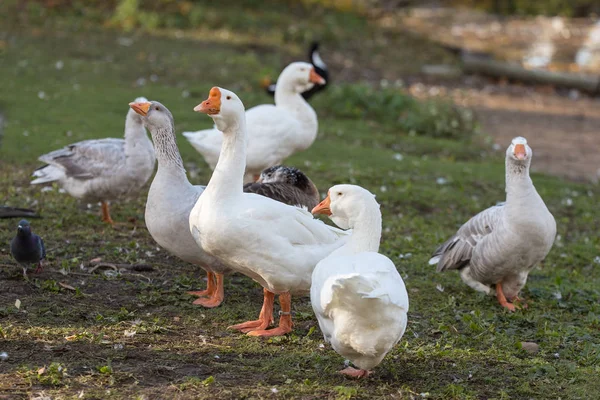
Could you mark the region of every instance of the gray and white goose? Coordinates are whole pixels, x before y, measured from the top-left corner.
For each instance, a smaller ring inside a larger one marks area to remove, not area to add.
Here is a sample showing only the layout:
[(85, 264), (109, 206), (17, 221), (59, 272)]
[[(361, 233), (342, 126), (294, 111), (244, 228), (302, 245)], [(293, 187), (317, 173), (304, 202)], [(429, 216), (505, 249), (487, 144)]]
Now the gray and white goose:
[(223, 275), (229, 270), (215, 258), (203, 251), (196, 243), (188, 227), (190, 212), (200, 196), (205, 191), (205, 186), (194, 186), (188, 180), (176, 142), (173, 116), (165, 106), (157, 101), (130, 103), (131, 109), (141, 116), (144, 124), (151, 134), (155, 147), (158, 169), (150, 187), (145, 212), (145, 219), (147, 228), (153, 238), (161, 247), (184, 261), (200, 266), (207, 272), (208, 281), (207, 290), (187, 293), (200, 297), (193, 303), (209, 307), (215, 307), (221, 304), (224, 298)]
[[(57, 182), (67, 192), (74, 197), (90, 203), (95, 202), (102, 202), (102, 220), (113, 225), (109, 210), (109, 201), (137, 195), (141, 189), (151, 177), (154, 171), (155, 161), (154, 149), (140, 118), (135, 112), (129, 110), (126, 118), (124, 139), (110, 138), (87, 140), (75, 143), (58, 150), (40, 156), (39, 160), (47, 164), (34, 171), (33, 176), (37, 178), (30, 184), (43, 184)], [(148, 101), (144, 98), (139, 98), (135, 101)]]
[(535, 188), (529, 174), (530, 166), (533, 153), (524, 137), (515, 137), (506, 152), (506, 201), (481, 212), (462, 225), (458, 232), (436, 250), (429, 261), (429, 265), (437, 265), (437, 272), (455, 269), (460, 270), (462, 280), (473, 289), (492, 295), (491, 285), (495, 285), (496, 297), (502, 306), (512, 311), (520, 300), (518, 294), (525, 284), (529, 273), (535, 265), (546, 257), (553, 245), (556, 234), (556, 221)]

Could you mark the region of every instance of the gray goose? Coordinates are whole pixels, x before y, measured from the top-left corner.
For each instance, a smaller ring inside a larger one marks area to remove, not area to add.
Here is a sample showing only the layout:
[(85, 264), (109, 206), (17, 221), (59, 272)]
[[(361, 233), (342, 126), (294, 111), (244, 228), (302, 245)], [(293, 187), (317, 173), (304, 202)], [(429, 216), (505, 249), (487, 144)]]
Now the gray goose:
[(145, 212), (145, 220), (147, 228), (153, 238), (161, 247), (184, 261), (200, 266), (207, 272), (208, 282), (206, 291), (187, 292), (198, 297), (193, 303), (213, 308), (221, 304), (224, 298), (223, 275), (229, 270), (215, 258), (203, 251), (197, 244), (189, 229), (189, 213), (204, 190), (206, 186), (193, 186), (188, 180), (176, 142), (173, 116), (165, 106), (157, 101), (130, 103), (131, 109), (141, 116), (143, 123), (150, 132), (155, 146), (158, 169), (150, 187)]
[(496, 296), (500, 304), (511, 311), (515, 311), (515, 305), (520, 301), (518, 294), (525, 284), (529, 273), (535, 265), (544, 259), (552, 247), (556, 234), (556, 221), (535, 188), (529, 175), (529, 171), (533, 152), (524, 137), (515, 137), (506, 152), (506, 201), (486, 209), (473, 217), (463, 225), (454, 236), (438, 247), (429, 261), (429, 265), (437, 265), (437, 272), (455, 269), (460, 270), (460, 276), (467, 285), (476, 290), (488, 294), (492, 294), (491, 285), (495, 285)]

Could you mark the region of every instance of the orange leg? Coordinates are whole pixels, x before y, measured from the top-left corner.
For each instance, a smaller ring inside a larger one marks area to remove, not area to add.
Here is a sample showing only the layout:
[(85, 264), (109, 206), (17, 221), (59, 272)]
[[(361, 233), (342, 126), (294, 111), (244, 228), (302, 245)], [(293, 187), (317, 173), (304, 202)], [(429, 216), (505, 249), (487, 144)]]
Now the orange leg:
[(106, 201), (102, 201), (101, 203), (102, 207), (102, 221), (108, 223), (112, 225), (115, 224), (110, 215), (109, 206), (109, 205)]
[(222, 302), (224, 298), (224, 274), (213, 274), (216, 278), (216, 284), (210, 297), (208, 298), (200, 298), (194, 301), (193, 304), (199, 304), (205, 307), (209, 308), (213, 308), (219, 306)]
[(215, 290), (214, 279), (215, 274), (211, 272), (207, 271), (207, 289), (202, 291), (192, 291), (186, 292), (189, 294), (194, 296), (201, 297), (211, 296)]
[(264, 330), (270, 325), (273, 320), (273, 311), (274, 299), (275, 295), (271, 292), (264, 288), (264, 296), (263, 305), (258, 320), (245, 322), (237, 325), (229, 326), (228, 329), (234, 329), (246, 333), (255, 330)]
[(278, 328), (267, 330), (263, 329), (259, 330), (254, 330), (248, 333), (249, 336), (257, 336), (264, 337), (281, 336), (286, 334), (292, 331), (291, 304), (291, 296), (289, 292), (287, 293), (283, 293), (279, 295), (279, 299), (281, 308), (281, 314)]
[(35, 271), (33, 272), (36, 273), (41, 273), (43, 270), (43, 266), (42, 261), (39, 261), (38, 265)]
[(499, 283), (496, 283), (496, 296), (500, 304), (501, 305), (509, 310), (513, 312), (517, 309), (516, 308), (514, 304), (508, 302), (502, 290), (501, 282), (497, 282)]
[(356, 369), (352, 367), (349, 367), (342, 370), (338, 372), (340, 373), (353, 378), (359, 379), (364, 377), (368, 377), (371, 373), (371, 371), (359, 369)]

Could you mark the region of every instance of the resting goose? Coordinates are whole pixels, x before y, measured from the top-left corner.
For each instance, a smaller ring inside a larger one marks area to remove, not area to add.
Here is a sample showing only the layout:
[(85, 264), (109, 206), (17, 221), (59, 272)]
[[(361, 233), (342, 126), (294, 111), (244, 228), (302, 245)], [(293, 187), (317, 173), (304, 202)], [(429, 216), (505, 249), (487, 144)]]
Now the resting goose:
[[(312, 270), (319, 261), (344, 243), (347, 233), (314, 219), (308, 211), (297, 207), (289, 206), (269, 198), (251, 193), (243, 193), (242, 184), (245, 167), (247, 134), (244, 107), (238, 96), (228, 90), (212, 87), (209, 98), (193, 109), (198, 112), (205, 113), (212, 117), (219, 131), (223, 132), (223, 144), (218, 163), (204, 192), (192, 210), (189, 221), (192, 235), (204, 250), (216, 257), (233, 270), (252, 278), (264, 287), (264, 303), (259, 319), (230, 327), (255, 336), (269, 336), (282, 335), (292, 330), (291, 307), (291, 293), (305, 293), (309, 291)], [(274, 294), (279, 294), (282, 313), (278, 328), (267, 330), (273, 316)]]
[(325, 340), (331, 344), (335, 351), (355, 364), (359, 369), (349, 367), (339, 372), (357, 378), (368, 376), (370, 372), (401, 339), (406, 329), (409, 300), (405, 285), (394, 264), (388, 257), (378, 253), (382, 226), (381, 212), (373, 194), (359, 186), (351, 185), (338, 185), (331, 187), (326, 198), (312, 210), (312, 214), (326, 214), (341, 228), (354, 230), (348, 242), (318, 263), (312, 274), (311, 302)]
[[(318, 124), (316, 113), (300, 94), (306, 89), (312, 87), (316, 83), (322, 84), (326, 81), (316, 73), (312, 65), (304, 62), (294, 62), (284, 69), (278, 80), (278, 87), (275, 97), (275, 105), (265, 104), (251, 108), (246, 113), (246, 118), (248, 134), (244, 183), (255, 181), (264, 169), (280, 163), (295, 152), (304, 150), (311, 146), (317, 136)], [(182, 133), (192, 145), (204, 158), (213, 170), (217, 164), (223, 141), (223, 136), (219, 131), (217, 126), (212, 129)]]
[(529, 273), (536, 264), (544, 259), (552, 247), (556, 234), (556, 224), (554, 218), (537, 192), (529, 175), (532, 151), (524, 137), (515, 137), (506, 152), (506, 202), (491, 207), (474, 216), (461, 227), (456, 234), (438, 248), (429, 261), (429, 265), (437, 265), (437, 271), (460, 269), (462, 281), (472, 288), (487, 294), (492, 294), (491, 285), (495, 285), (496, 296), (500, 304), (511, 311), (515, 311), (515, 304), (519, 301), (518, 294), (525, 284)]
[[(142, 123), (141, 117), (132, 110), (128, 111), (125, 124), (125, 139), (111, 138), (81, 141), (41, 156), (39, 160), (47, 164), (37, 169), (33, 174), (37, 179), (33, 180), (30, 184), (40, 184), (56, 182), (67, 192), (72, 196), (87, 202), (102, 202), (102, 221), (112, 224), (114, 223), (110, 215), (108, 201), (136, 195), (149, 179), (154, 171), (155, 161), (154, 149)], [(146, 102), (146, 98), (138, 98), (135, 102)]]
[[(302, 96), (308, 101), (313, 95), (320, 91), (325, 89), (329, 83), (329, 77), (328, 68), (320, 56), (318, 51), (319, 45), (317, 42), (313, 42), (309, 48), (308, 59), (314, 67), (317, 74), (325, 80), (325, 84), (318, 84), (314, 85), (311, 89), (302, 92)], [(270, 85), (267, 79), (266, 91), (271, 95), (275, 94), (277, 85), (275, 83)]]
[(215, 258), (204, 252), (196, 243), (189, 230), (189, 215), (192, 208), (205, 189), (205, 186), (194, 186), (188, 181), (176, 141), (173, 116), (165, 106), (155, 101), (129, 103), (132, 110), (139, 114), (146, 128), (150, 131), (155, 147), (158, 169), (150, 187), (146, 204), (145, 215), (146, 226), (153, 239), (163, 248), (184, 261), (201, 266), (207, 273), (208, 282), (206, 291), (188, 292), (199, 297), (193, 304), (199, 304), (208, 307), (215, 307), (221, 304), (224, 298), (223, 275), (228, 269)]
[(256, 193), (287, 204), (311, 209), (319, 203), (319, 194), (315, 185), (303, 172), (296, 168), (278, 165), (266, 169), (262, 172), (257, 182), (248, 183), (244, 185), (244, 192), (251, 193)]

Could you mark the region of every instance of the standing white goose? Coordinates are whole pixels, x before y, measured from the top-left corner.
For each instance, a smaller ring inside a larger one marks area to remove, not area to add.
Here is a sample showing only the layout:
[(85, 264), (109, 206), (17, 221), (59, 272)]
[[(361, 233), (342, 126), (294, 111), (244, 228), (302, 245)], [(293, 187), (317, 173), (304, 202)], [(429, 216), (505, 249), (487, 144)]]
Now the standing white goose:
[[(58, 182), (60, 186), (72, 196), (87, 202), (102, 202), (102, 221), (112, 224), (114, 223), (110, 215), (108, 201), (136, 195), (149, 179), (154, 171), (155, 161), (155, 155), (152, 143), (148, 137), (140, 116), (130, 109), (127, 114), (125, 125), (125, 139), (110, 138), (82, 141), (41, 156), (39, 160), (48, 164), (37, 169), (33, 174), (37, 179), (33, 180), (30, 184), (38, 184)], [(144, 98), (137, 98), (136, 102), (148, 101)]]
[(429, 261), (429, 265), (437, 265), (437, 271), (460, 269), (463, 281), (472, 288), (487, 294), (492, 294), (491, 285), (495, 285), (496, 295), (500, 305), (515, 312), (515, 303), (519, 302), (518, 294), (525, 284), (529, 273), (536, 264), (544, 259), (552, 247), (556, 234), (556, 224), (554, 218), (537, 192), (529, 175), (532, 151), (524, 137), (515, 137), (506, 152), (506, 202), (491, 207), (474, 216), (461, 227), (456, 234), (438, 248)]
[(174, 129), (174, 121), (171, 113), (162, 103), (145, 101), (129, 104), (131, 109), (141, 116), (144, 124), (151, 134), (155, 146), (158, 169), (150, 188), (146, 204), (145, 215), (146, 226), (154, 240), (162, 247), (182, 260), (202, 267), (207, 273), (208, 280), (207, 289), (203, 291), (188, 293), (201, 297), (193, 302), (208, 307), (215, 307), (221, 304), (224, 297), (223, 274), (227, 272), (227, 268), (215, 258), (204, 252), (196, 243), (189, 230), (189, 218), (190, 212), (198, 199), (205, 189), (205, 186), (194, 186), (188, 181), (181, 157), (177, 146)]
[[(312, 107), (306, 102), (301, 93), (317, 84), (324, 84), (325, 80), (316, 73), (314, 68), (311, 64), (303, 62), (294, 62), (285, 68), (279, 77), (275, 97), (275, 105), (265, 104), (254, 107), (246, 111), (246, 119), (248, 134), (244, 183), (255, 181), (264, 169), (281, 163), (285, 159), (296, 152), (304, 150), (311, 146), (316, 137), (318, 129), (317, 115)], [(205, 160), (213, 170), (217, 164), (223, 141), (223, 135), (219, 132), (219, 128), (215, 125), (216, 128), (194, 132), (184, 132), (183, 134), (197, 151), (201, 153)]]
[[(203, 249), (217, 258), (230, 268), (252, 278), (264, 287), (264, 305), (258, 320), (236, 325), (231, 327), (254, 336), (269, 336), (282, 335), (292, 330), (291, 309), (291, 293), (304, 293), (309, 291), (312, 271), (319, 261), (345, 242), (340, 237), (347, 237), (346, 232), (328, 226), (313, 218), (309, 212), (256, 194), (242, 192), (242, 185), (246, 156), (246, 131), (244, 107), (239, 98), (233, 92), (213, 86), (208, 98), (193, 110), (210, 115), (224, 138), (219, 160), (205, 191), (192, 210), (189, 221), (191, 233)], [(274, 294), (279, 294), (282, 313), (278, 328), (266, 330), (272, 320)]]
[(382, 227), (381, 212), (373, 194), (359, 186), (351, 185), (338, 185), (331, 187), (326, 198), (312, 210), (313, 214), (326, 214), (341, 228), (354, 230), (348, 242), (318, 263), (312, 274), (311, 303), (326, 341), (341, 355), (353, 362), (359, 369), (349, 367), (339, 372), (357, 378), (368, 376), (370, 372), (400, 340), (406, 330), (409, 301), (405, 285), (394, 264), (388, 257), (378, 253)]

